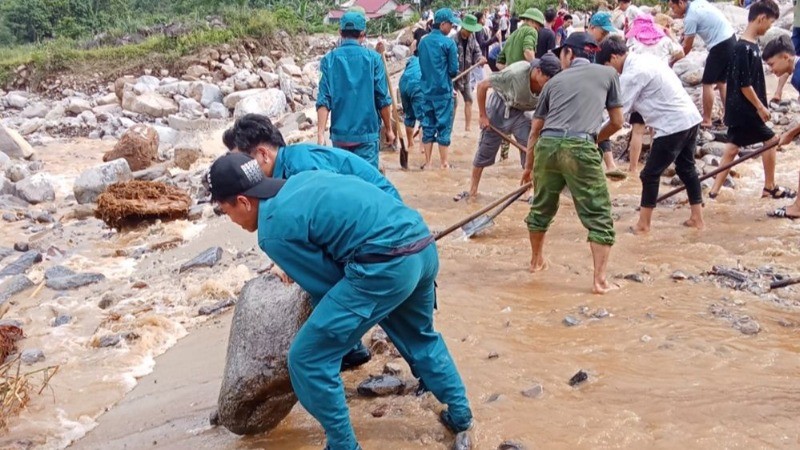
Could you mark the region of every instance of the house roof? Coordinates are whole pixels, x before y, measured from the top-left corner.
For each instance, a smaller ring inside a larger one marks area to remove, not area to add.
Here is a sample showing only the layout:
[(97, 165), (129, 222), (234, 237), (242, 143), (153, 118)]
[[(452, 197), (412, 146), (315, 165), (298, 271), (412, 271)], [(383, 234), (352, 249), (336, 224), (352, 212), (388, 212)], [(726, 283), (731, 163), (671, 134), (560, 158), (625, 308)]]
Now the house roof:
[[(348, 7), (361, 6), (366, 12), (366, 17), (369, 19), (374, 19), (382, 17), (384, 15), (377, 12), (384, 7), (390, 0), (356, 0)], [(328, 18), (336, 20), (340, 19), (346, 11), (337, 9), (329, 11)], [(395, 12), (402, 13), (410, 9), (412, 5), (404, 4), (396, 7)]]
[(359, 6), (364, 8), (368, 15), (371, 13), (375, 13), (381, 9), (385, 5), (390, 1), (388, 0), (355, 0), (353, 6)]

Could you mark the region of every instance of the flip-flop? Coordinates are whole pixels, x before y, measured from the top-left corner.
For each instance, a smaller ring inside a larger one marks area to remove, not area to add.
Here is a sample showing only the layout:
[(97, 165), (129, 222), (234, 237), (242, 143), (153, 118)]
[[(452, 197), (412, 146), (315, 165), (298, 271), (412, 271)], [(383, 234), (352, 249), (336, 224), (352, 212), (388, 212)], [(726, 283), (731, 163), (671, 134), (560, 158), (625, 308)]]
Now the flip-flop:
[[(783, 199), (787, 198), (790, 199), (797, 197), (797, 192), (789, 188), (784, 187), (777, 185), (772, 189), (763, 188), (762, 198)], [(768, 195), (764, 195), (765, 192)]]
[(627, 179), (628, 175), (628, 174), (620, 169), (615, 169), (605, 172), (605, 176), (610, 179), (614, 181), (621, 181)]
[(792, 220), (800, 219), (800, 216), (792, 215), (787, 213), (786, 207), (781, 207), (767, 213), (767, 216), (773, 218), (783, 218), (787, 219)]
[(462, 191), (461, 193), (457, 194), (453, 197), (453, 201), (457, 202), (464, 199), (469, 198), (470, 196), (468, 191)]

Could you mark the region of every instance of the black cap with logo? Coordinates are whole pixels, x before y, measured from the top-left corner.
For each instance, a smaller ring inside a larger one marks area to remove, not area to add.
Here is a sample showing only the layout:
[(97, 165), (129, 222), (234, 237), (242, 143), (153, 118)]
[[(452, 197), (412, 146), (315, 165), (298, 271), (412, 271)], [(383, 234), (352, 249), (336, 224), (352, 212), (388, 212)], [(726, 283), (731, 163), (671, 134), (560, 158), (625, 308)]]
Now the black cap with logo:
[(268, 177), (265, 177), (257, 161), (248, 155), (243, 153), (234, 152), (226, 154), (216, 160), (211, 166), (207, 175), (208, 186), (213, 201), (225, 200), (240, 195), (263, 199), (274, 197), (285, 183), (285, 180)]
[(591, 55), (597, 52), (599, 48), (598, 44), (592, 36), (585, 32), (574, 32), (567, 37), (567, 39), (558, 47), (553, 49), (552, 52), (556, 55), (560, 55), (561, 50), (565, 47), (582, 50), (587, 54)]

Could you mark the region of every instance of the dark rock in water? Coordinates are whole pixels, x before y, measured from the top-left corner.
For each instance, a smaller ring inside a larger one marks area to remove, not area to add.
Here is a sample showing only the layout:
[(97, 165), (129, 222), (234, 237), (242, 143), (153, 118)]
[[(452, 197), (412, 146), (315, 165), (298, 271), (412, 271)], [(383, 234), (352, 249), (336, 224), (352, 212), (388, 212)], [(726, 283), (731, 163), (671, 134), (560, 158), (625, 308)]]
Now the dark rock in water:
[(42, 254), (36, 251), (32, 250), (22, 254), (22, 255), (13, 262), (1, 270), (0, 271), (0, 277), (17, 275), (25, 273), (31, 266), (42, 261)]
[(66, 290), (75, 289), (105, 280), (105, 276), (99, 273), (84, 273), (68, 275), (47, 278), (47, 274), (45, 284), (49, 288), (55, 290)]
[(610, 316), (610, 313), (604, 308), (599, 308), (593, 315), (593, 317), (597, 319), (601, 319), (606, 318)]
[(53, 327), (57, 327), (68, 324), (72, 320), (72, 316), (71, 316), (67, 314), (63, 314), (65, 315), (60, 315), (55, 318), (53, 322)]
[(118, 334), (111, 335), (107, 335), (100, 338), (98, 342), (97, 346), (101, 348), (107, 347), (111, 347), (115, 346), (121, 342), (122, 336)]
[(49, 279), (65, 277), (77, 275), (74, 271), (64, 266), (57, 265), (52, 267), (51, 267), (46, 270), (44, 275), (45, 279)]
[(218, 410), (213, 410), (209, 417), (209, 423), (210, 425), (215, 427), (219, 425), (219, 414)]
[(488, 399), (487, 398), (486, 403), (492, 403), (502, 398), (502, 394), (497, 393), (493, 393), (495, 394), (490, 395)]
[(522, 444), (512, 441), (504, 441), (498, 446), (497, 450), (525, 450), (525, 448)]
[(116, 295), (111, 292), (107, 292), (103, 294), (101, 299), (98, 303), (98, 307), (101, 309), (107, 309), (117, 303), (119, 299)]
[(530, 388), (525, 390), (521, 392), (523, 396), (530, 398), (541, 398), (544, 393), (543, 388), (540, 384), (536, 384)]
[(629, 274), (624, 276), (625, 281), (626, 280), (633, 281), (639, 283), (644, 283), (644, 279), (642, 275), (637, 273), (632, 273), (634, 274)]
[(569, 315), (563, 319), (564, 326), (565, 325), (569, 327), (578, 325), (581, 323), (579, 319), (573, 316)]
[(14, 244), (14, 250), (18, 252), (25, 252), (29, 251), (29, 244), (26, 242), (18, 242)]
[(229, 298), (210, 306), (205, 306), (200, 308), (198, 314), (201, 315), (211, 315), (221, 311), (225, 309), (235, 305), (235, 299)]
[(488, 359), (498, 359), (500, 355), (497, 352), (493, 351), (488, 354)]
[(221, 260), (223, 253), (222, 247), (211, 247), (200, 254), (189, 262), (183, 264), (179, 269), (179, 273), (198, 267), (212, 267), (218, 263)]
[(754, 335), (760, 333), (760, 325), (756, 321), (751, 318), (747, 316), (742, 316), (734, 323), (734, 327), (739, 330), (742, 334), (749, 335)]
[(0, 285), (0, 305), (16, 294), (34, 286), (34, 283), (24, 275), (19, 274), (9, 279)]
[(27, 365), (31, 365), (45, 360), (45, 356), (42, 350), (38, 349), (27, 349), (22, 352), (20, 358), (23, 363)]
[(379, 375), (381, 376), (371, 377), (360, 383), (357, 389), (358, 394), (362, 396), (372, 397), (379, 396), (396, 395), (401, 393), (406, 385), (403, 381), (396, 377), (388, 375)]
[(253, 434), (266, 432), (276, 427), (288, 414), (297, 400), (290, 381), (287, 362), (287, 353), (296, 334), (308, 317), (310, 310), (307, 294), (296, 285), (286, 286), (275, 276), (265, 274), (246, 283), (238, 299), (232, 322), (224, 374), (218, 402), (220, 423), (235, 434)]
[(588, 375), (582, 370), (581, 370), (575, 374), (569, 381), (569, 385), (574, 387), (575, 386), (580, 384), (588, 380)]
[(371, 411), (371, 415), (376, 418), (379, 418), (385, 416), (389, 409), (389, 404), (385, 403), (378, 405), (376, 408)]
[(453, 447), (452, 446), (453, 450), (471, 450), (473, 447), (471, 437), (469, 431), (465, 431), (457, 434)]

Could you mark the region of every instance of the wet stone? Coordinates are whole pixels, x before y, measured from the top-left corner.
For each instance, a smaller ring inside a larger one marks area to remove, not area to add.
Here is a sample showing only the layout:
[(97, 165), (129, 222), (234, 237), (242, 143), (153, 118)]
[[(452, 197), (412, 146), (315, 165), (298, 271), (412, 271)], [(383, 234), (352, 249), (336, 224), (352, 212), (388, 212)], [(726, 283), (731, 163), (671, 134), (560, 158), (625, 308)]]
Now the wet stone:
[(215, 427), (219, 425), (219, 414), (218, 410), (214, 410), (209, 416), (209, 424), (214, 427)]
[(68, 324), (72, 320), (72, 316), (65, 314), (56, 317), (53, 322), (53, 327), (57, 327)]
[(193, 259), (188, 262), (183, 264), (179, 269), (179, 273), (182, 273), (188, 270), (199, 267), (213, 267), (221, 260), (223, 253), (222, 247), (211, 247), (203, 252)]
[(754, 320), (749, 317), (745, 316), (739, 319), (734, 323), (734, 327), (739, 330), (742, 334), (749, 335), (757, 335), (760, 331), (760, 325)]
[(689, 278), (688, 275), (681, 271), (676, 271), (671, 274), (671, 278), (674, 280), (686, 280)]
[(379, 405), (371, 411), (371, 415), (375, 418), (379, 418), (385, 416), (389, 409), (389, 404), (384, 403)]
[(497, 448), (497, 450), (526, 450), (526, 448), (521, 444), (517, 442), (513, 441), (503, 441)]
[(108, 335), (101, 337), (98, 341), (98, 347), (102, 348), (109, 347), (113, 347), (117, 345), (121, 342), (122, 338), (121, 334), (111, 334), (113, 335)]
[(576, 386), (588, 380), (588, 374), (582, 370), (581, 370), (575, 374), (568, 382), (570, 386)]
[(235, 305), (235, 298), (228, 298), (210, 306), (201, 307), (197, 313), (202, 316), (215, 314), (223, 310)]
[(34, 283), (24, 275), (20, 274), (12, 277), (0, 285), (0, 304), (4, 303), (7, 300), (18, 293), (34, 286)]
[(1, 270), (0, 271), (0, 277), (22, 274), (35, 264), (42, 261), (42, 254), (36, 251), (28, 251), (23, 254), (13, 262)]
[(610, 313), (604, 308), (599, 308), (593, 315), (593, 317), (597, 319), (601, 319), (606, 318), (610, 316)]
[(116, 295), (111, 292), (107, 292), (103, 294), (101, 299), (98, 303), (98, 307), (101, 309), (107, 309), (117, 303), (119, 299)]
[(38, 349), (27, 349), (22, 352), (20, 358), (23, 363), (27, 365), (31, 365), (45, 360), (45, 356), (42, 350)]
[(542, 397), (544, 393), (542, 384), (536, 384), (530, 388), (522, 391), (522, 395), (529, 398), (533, 398), (537, 399)]
[(624, 276), (625, 281), (626, 280), (633, 281), (639, 283), (644, 283), (644, 279), (642, 275), (637, 273), (633, 273), (635, 274), (629, 274)]
[(569, 315), (562, 320), (563, 324), (569, 327), (578, 325), (581, 323), (579, 319), (573, 316)]
[(18, 242), (14, 244), (14, 250), (20, 252), (25, 252), (29, 251), (29, 244), (26, 242)]
[(16, 222), (18, 219), (17, 215), (9, 212), (6, 212), (2, 214), (2, 219), (7, 222)]
[(55, 290), (66, 290), (75, 289), (105, 280), (105, 276), (99, 273), (75, 273), (68, 269), (60, 266), (55, 266), (45, 271), (45, 285), (49, 288)]
[(383, 370), (383, 374), (394, 376), (399, 376), (403, 371), (403, 365), (398, 362), (387, 362), (384, 366)]
[(371, 377), (359, 384), (357, 391), (359, 395), (369, 397), (395, 395), (399, 394), (403, 391), (405, 384), (403, 381), (396, 377), (388, 375), (381, 375), (379, 376)]
[(486, 401), (486, 403), (492, 403), (497, 401), (501, 399), (502, 398), (502, 394), (496, 393), (493, 394), (492, 393)]
[(653, 339), (648, 335), (643, 335), (640, 339), (641, 342), (644, 343), (648, 343)]
[(1, 260), (9, 256), (15, 252), (12, 248), (4, 247), (0, 247), (0, 260)]
[(500, 355), (496, 352), (493, 351), (488, 354), (488, 359), (498, 359)]
[(473, 447), (471, 436), (469, 431), (464, 431), (457, 434), (455, 440), (453, 447), (454, 450), (471, 450)]

